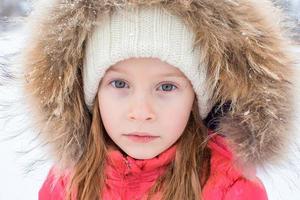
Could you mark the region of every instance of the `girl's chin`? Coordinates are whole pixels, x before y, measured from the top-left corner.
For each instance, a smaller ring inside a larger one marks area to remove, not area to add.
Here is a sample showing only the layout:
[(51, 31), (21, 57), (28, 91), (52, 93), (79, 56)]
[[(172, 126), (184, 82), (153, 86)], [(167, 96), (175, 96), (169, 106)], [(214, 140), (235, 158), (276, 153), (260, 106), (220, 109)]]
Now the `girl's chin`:
[(158, 156), (160, 152), (146, 152), (145, 149), (144, 150), (128, 151), (126, 151), (126, 154), (135, 159), (143, 160), (146, 159), (151, 159), (157, 156), (157, 154)]

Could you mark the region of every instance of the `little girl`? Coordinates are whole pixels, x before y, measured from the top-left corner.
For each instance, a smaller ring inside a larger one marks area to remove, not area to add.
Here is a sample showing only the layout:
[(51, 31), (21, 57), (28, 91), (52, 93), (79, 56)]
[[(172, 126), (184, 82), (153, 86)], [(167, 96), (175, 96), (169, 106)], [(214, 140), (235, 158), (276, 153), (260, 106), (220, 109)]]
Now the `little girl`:
[(288, 120), (291, 111), (290, 94), (291, 65), (289, 56), (285, 51), (285, 39), (279, 26), (275, 7), (268, 1), (258, 1), (162, 0), (106, 0), (56, 0), (45, 8), (41, 5), (31, 17), (32, 38), (24, 55), (26, 70), (26, 90), (30, 95), (29, 102), (32, 106), (42, 138), (50, 145), (55, 162), (39, 192), (39, 199), (122, 200), (162, 199), (167, 200), (233, 200), (268, 199), (264, 187), (255, 174), (256, 167), (276, 161), (284, 150), (289, 130)]

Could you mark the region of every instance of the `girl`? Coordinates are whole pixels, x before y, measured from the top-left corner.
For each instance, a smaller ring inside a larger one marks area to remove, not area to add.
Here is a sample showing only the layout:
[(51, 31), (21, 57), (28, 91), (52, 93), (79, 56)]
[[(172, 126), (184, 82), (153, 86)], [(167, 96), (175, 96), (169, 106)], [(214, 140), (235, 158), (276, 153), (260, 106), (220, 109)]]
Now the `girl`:
[(275, 7), (268, 1), (255, 1), (163, 0), (125, 0), (121, 1), (111, 0), (58, 0), (50, 3), (48, 8), (37, 7), (37, 13), (32, 15), (32, 39), (25, 52), (27, 91), (30, 95), (29, 102), (33, 105), (42, 138), (51, 145), (56, 162), (40, 190), (38, 199), (98, 199), (109, 200), (155, 199), (178, 200), (187, 199), (218, 200), (253, 199), (266, 200), (267, 196), (264, 187), (255, 174), (256, 167), (278, 160), (285, 147), (289, 131), (288, 119), (291, 112), (291, 87), (289, 82), (292, 74), (291, 60), (285, 50), (286, 39), (279, 27)]

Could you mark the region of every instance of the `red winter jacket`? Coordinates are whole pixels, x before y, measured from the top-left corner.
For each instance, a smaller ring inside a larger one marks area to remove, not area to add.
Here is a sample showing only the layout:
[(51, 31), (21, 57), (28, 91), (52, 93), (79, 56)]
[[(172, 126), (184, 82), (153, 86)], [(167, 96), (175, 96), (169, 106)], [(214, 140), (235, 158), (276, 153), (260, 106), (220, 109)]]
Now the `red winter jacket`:
[[(156, 158), (145, 160), (136, 160), (128, 156), (126, 158), (118, 151), (113, 151), (109, 152), (109, 158), (106, 170), (107, 177), (106, 184), (103, 193), (103, 200), (129, 200), (142, 199), (143, 194), (154, 184), (156, 179), (165, 171), (166, 167), (174, 158), (176, 150), (176, 146), (173, 146)], [(225, 144), (225, 140), (220, 136), (216, 136), (210, 140), (209, 145), (212, 153), (211, 162), (211, 174), (205, 186), (204, 185), (202, 196), (204, 200), (267, 200), (267, 196), (264, 187), (258, 179), (252, 180), (248, 180), (244, 178), (240, 171), (236, 169), (233, 165), (232, 155)], [(47, 178), (39, 192), (39, 200), (62, 200), (64, 195), (65, 188), (68, 178), (68, 176), (59, 177), (56, 183), (54, 185), (54, 168), (52, 168), (49, 173)]]

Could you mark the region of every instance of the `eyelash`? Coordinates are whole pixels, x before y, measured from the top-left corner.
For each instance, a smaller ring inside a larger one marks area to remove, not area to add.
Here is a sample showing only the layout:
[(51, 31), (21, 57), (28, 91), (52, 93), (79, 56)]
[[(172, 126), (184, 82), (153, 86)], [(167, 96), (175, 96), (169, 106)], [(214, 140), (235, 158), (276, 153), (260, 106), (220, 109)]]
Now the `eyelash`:
[[(178, 87), (172, 83), (168, 82), (162, 82), (164, 83), (160, 85), (162, 86), (163, 85), (170, 85), (174, 88), (175, 88), (175, 90), (178, 89)], [(109, 85), (111, 85), (115, 82), (117, 81), (121, 81), (128, 85), (129, 84), (125, 83), (127, 82), (119, 79), (115, 80), (111, 81), (110, 80)], [(114, 86), (113, 85), (114, 88), (119, 89), (125, 89), (123, 88), (118, 88)], [(165, 92), (169, 92), (174, 91), (174, 90), (174, 89), (170, 91), (162, 91)]]

